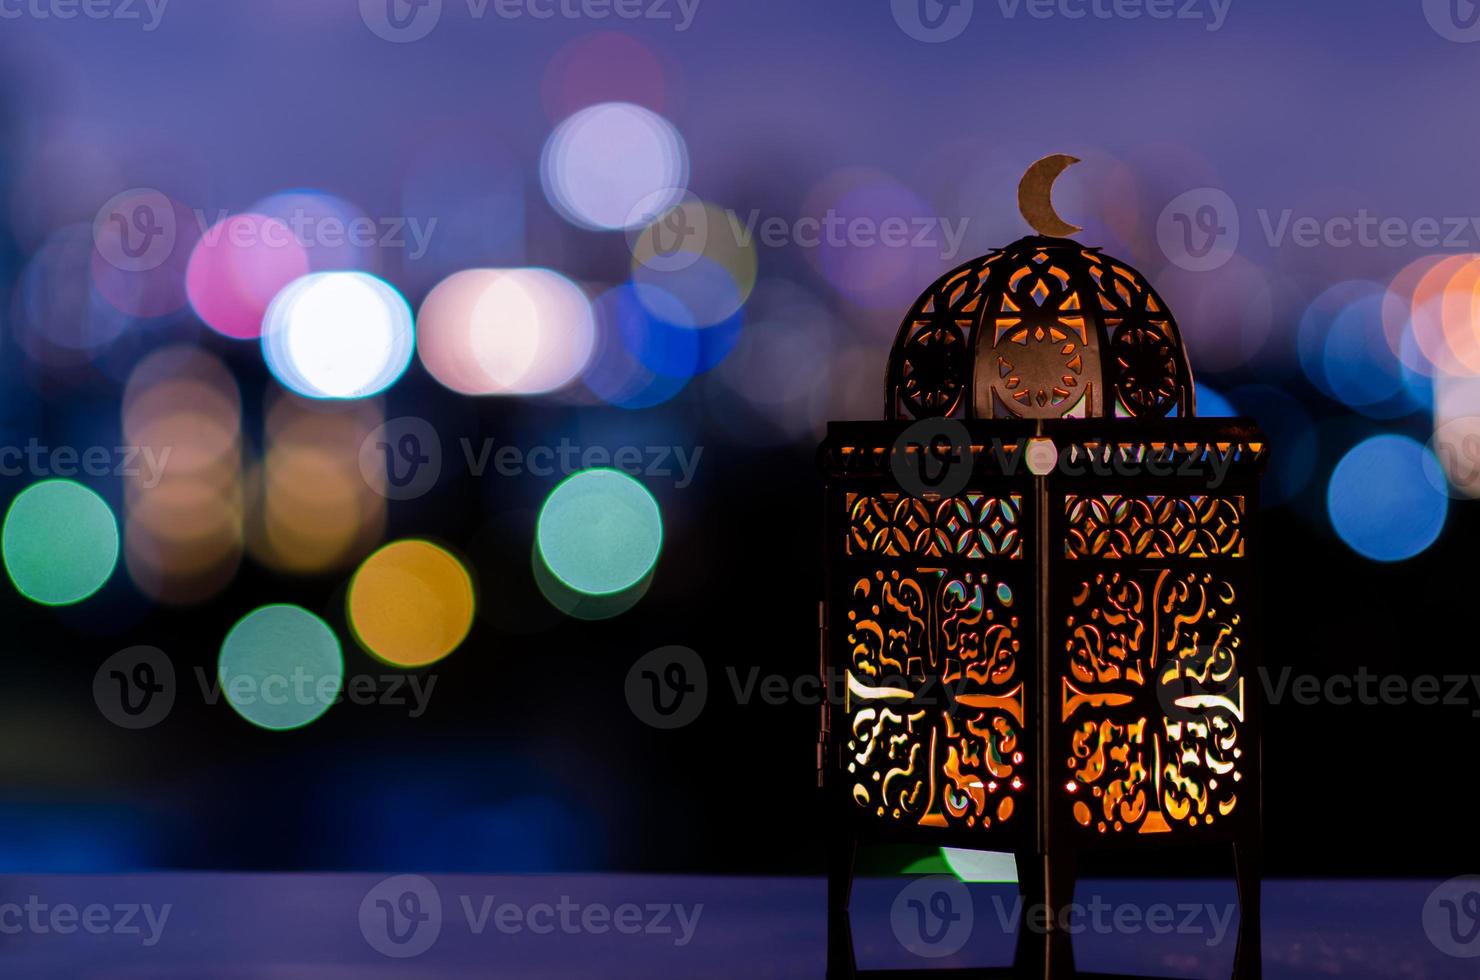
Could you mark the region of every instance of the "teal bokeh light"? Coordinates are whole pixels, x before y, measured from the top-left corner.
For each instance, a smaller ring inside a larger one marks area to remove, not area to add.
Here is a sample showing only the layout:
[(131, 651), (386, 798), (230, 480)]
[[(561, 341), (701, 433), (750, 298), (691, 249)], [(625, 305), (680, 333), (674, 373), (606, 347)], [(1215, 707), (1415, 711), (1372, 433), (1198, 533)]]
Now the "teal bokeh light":
[(571, 589), (587, 595), (609, 595), (631, 589), (652, 571), (662, 547), (663, 529), (660, 509), (650, 492), (633, 478), (613, 469), (590, 469), (572, 475), (552, 491), (539, 514), (536, 538), (539, 556), (552, 575)]
[(101, 589), (116, 568), (120, 543), (117, 521), (107, 503), (91, 489), (68, 480), (47, 480), (28, 487), (12, 501), (0, 537), (0, 548), (8, 575), (21, 593), (33, 601), (50, 606), (68, 605), (80, 602)]
[(281, 604), (262, 607), (242, 618), (227, 635), (220, 652), (218, 675), (223, 696), (233, 709), (247, 721), (262, 728), (278, 731), (300, 728), (319, 718), (337, 700), (343, 684), (344, 664), (340, 643), (330, 627), (320, 618), (298, 606)]

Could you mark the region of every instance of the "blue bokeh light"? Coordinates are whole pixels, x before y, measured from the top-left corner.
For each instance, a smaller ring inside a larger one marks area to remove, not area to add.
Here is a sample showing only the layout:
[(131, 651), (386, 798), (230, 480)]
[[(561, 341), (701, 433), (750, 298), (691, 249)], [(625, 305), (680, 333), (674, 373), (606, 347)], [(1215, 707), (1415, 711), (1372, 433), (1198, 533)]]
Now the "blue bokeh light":
[(1322, 351), (1321, 367), (1329, 393), (1347, 405), (1373, 418), (1386, 419), (1409, 414), (1418, 407), (1405, 380), (1405, 370), (1388, 344), (1383, 325), (1384, 295), (1367, 294), (1348, 304), (1331, 322)]
[(638, 299), (634, 285), (622, 285), (604, 292), (593, 304), (599, 326), (596, 346), (582, 379), (586, 387), (608, 404), (627, 409), (649, 408), (670, 400), (686, 386), (697, 364), (697, 350), (691, 347), (672, 353), (674, 373), (665, 374), (651, 370), (628, 346), (628, 338), (644, 339), (652, 328), (653, 317)]
[(1332, 525), (1343, 541), (1356, 552), (1375, 561), (1393, 562), (1409, 559), (1429, 548), (1442, 532), (1448, 513), (1448, 496), (1436, 489), (1426, 475), (1436, 463), (1427, 449), (1410, 438), (1396, 435), (1379, 435), (1361, 442), (1345, 455), (1333, 471), (1326, 500)]
[(1203, 385), (1198, 385), (1196, 392), (1196, 416), (1207, 418), (1226, 418), (1237, 417), (1239, 412), (1227, 398), (1215, 390)]
[(1364, 280), (1352, 280), (1338, 283), (1326, 289), (1308, 304), (1299, 321), (1296, 337), (1296, 349), (1301, 369), (1308, 379), (1323, 393), (1334, 398), (1339, 398), (1327, 376), (1326, 349), (1337, 320), (1348, 307), (1365, 299), (1385, 296), (1385, 289), (1380, 283)]
[(616, 320), (623, 346), (651, 372), (673, 378), (686, 378), (712, 370), (730, 354), (738, 342), (743, 321), (743, 313), (737, 313), (725, 320), (710, 326), (702, 325), (683, 301), (662, 288), (644, 283), (635, 283), (631, 287), (633, 297), (646, 312), (647, 316), (621, 316)]

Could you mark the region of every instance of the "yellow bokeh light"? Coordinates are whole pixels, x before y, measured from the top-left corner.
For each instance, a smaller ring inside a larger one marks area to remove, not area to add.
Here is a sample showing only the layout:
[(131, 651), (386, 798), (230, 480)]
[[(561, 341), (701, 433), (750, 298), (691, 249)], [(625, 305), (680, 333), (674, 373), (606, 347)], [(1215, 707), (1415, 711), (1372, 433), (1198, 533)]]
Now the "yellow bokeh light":
[(471, 628), (475, 607), (473, 583), (465, 567), (450, 553), (424, 540), (403, 540), (387, 545), (365, 560), (350, 584), (347, 602), (350, 624), (357, 639), (368, 652), (393, 666), (423, 667), (444, 658), (460, 645)]
[[(683, 325), (701, 327), (717, 324), (734, 315), (749, 299), (757, 283), (758, 267), (757, 251), (753, 239), (758, 229), (747, 227), (742, 217), (686, 194), (682, 201), (662, 210), (631, 241), (633, 277), (636, 282), (660, 288), (678, 301), (695, 322)], [(726, 287), (711, 274), (706, 274), (705, 266), (714, 271), (722, 270), (731, 282)]]

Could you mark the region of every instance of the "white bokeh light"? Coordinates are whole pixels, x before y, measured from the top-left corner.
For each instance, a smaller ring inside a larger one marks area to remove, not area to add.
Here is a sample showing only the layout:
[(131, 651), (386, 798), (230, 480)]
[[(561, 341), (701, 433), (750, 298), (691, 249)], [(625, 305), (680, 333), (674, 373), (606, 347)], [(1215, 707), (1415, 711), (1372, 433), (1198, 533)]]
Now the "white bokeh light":
[(541, 177), (546, 196), (562, 215), (576, 225), (593, 230), (616, 230), (645, 226), (682, 197), (688, 178), (688, 155), (682, 137), (667, 120), (645, 108), (627, 103), (604, 103), (581, 110), (559, 124), (545, 145), (541, 163)]
[(567, 278), (545, 268), (465, 270), (445, 279), (428, 296), (421, 307), (418, 352), (425, 367), (443, 386), (468, 395), (528, 395), (555, 391), (575, 379), (589, 362), (595, 341), (595, 318), (586, 292)]
[(283, 385), (304, 396), (321, 399), (365, 398), (385, 390), (403, 374), (411, 359), (415, 343), (412, 313), (407, 303), (393, 287), (372, 275), (358, 272), (329, 272), (307, 275), (288, 285), (275, 297), (264, 318), (263, 349), (268, 368)]

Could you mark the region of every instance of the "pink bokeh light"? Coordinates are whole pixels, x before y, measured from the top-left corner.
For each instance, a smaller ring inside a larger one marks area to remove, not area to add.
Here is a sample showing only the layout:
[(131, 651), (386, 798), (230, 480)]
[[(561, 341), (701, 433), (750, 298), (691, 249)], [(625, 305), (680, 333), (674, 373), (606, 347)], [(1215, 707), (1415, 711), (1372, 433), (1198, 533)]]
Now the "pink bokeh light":
[(274, 218), (252, 213), (231, 216), (207, 229), (194, 247), (186, 271), (186, 286), (190, 304), (200, 318), (217, 333), (236, 339), (252, 339), (260, 336), (264, 313), (277, 293), (288, 284), (311, 271), (307, 252), (288, 226)]

